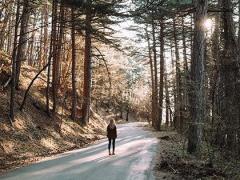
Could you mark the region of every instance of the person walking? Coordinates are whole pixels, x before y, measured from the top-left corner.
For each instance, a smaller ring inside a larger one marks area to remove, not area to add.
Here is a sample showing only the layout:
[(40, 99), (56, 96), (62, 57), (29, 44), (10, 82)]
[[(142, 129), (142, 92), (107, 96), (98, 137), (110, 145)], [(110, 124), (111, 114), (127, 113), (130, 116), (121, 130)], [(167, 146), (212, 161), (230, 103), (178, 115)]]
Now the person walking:
[[(115, 154), (115, 140), (117, 137), (117, 128), (114, 120), (112, 119), (111, 118), (110, 122), (107, 127), (107, 135), (109, 142), (108, 146), (109, 154), (110, 155), (116, 155)], [(111, 143), (112, 145), (113, 150), (112, 154), (111, 153)]]

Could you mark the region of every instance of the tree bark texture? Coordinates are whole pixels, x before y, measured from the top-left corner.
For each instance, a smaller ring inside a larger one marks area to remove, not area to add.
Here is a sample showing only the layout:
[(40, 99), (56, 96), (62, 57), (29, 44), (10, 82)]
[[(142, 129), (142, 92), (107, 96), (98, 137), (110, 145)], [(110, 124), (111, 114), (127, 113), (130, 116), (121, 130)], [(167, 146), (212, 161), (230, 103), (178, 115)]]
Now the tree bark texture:
[(194, 35), (193, 50), (191, 68), (191, 86), (190, 107), (191, 121), (189, 126), (188, 143), (188, 153), (199, 153), (200, 147), (202, 140), (202, 133), (204, 118), (204, 104), (205, 100), (204, 94), (205, 96), (204, 89), (204, 78), (205, 66), (204, 68), (205, 60), (205, 34), (204, 30), (203, 23), (206, 18), (208, 5), (208, 0), (194, 0), (195, 13), (194, 14), (194, 21), (195, 25), (194, 30)]
[(83, 100), (82, 111), (83, 115), (82, 119), (82, 123), (85, 125), (89, 122), (91, 97), (91, 63), (92, 65), (91, 58), (91, 51), (92, 47), (91, 42), (91, 32), (92, 28), (91, 27), (91, 20), (92, 16), (91, 7), (91, 0), (88, 3), (86, 12), (85, 27), (85, 45), (84, 64), (84, 75)]

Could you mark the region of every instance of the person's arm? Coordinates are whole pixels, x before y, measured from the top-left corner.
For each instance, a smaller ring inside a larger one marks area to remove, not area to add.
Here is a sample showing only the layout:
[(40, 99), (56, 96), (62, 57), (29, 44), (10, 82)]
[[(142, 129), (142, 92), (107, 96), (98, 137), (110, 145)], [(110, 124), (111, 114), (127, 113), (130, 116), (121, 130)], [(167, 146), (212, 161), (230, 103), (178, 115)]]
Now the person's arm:
[(109, 135), (109, 126), (107, 126), (107, 138)]

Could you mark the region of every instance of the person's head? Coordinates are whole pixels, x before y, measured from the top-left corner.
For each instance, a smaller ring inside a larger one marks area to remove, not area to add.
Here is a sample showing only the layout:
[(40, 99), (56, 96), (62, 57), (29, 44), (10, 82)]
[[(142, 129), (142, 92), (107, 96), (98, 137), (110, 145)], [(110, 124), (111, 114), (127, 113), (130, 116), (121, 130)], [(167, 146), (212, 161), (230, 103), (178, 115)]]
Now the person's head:
[(110, 119), (110, 123), (108, 124), (112, 125), (115, 125), (115, 120), (114, 119)]

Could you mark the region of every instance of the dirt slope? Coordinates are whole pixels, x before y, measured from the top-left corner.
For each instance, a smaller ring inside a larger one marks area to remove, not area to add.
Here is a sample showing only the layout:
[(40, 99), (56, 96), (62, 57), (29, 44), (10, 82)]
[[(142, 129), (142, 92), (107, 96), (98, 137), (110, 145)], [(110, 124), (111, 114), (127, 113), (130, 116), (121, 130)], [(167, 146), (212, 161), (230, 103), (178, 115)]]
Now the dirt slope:
[[(46, 75), (41, 75), (32, 88), (23, 112), (19, 111), (19, 107), (23, 99), (23, 96), (26, 89), (31, 80), (39, 70), (24, 65), (22, 72), (20, 89), (16, 95), (16, 120), (12, 127), (8, 118), (9, 100), (10, 91), (9, 87), (4, 89), (1, 85), (6, 82), (7, 78), (3, 79), (1, 83), (0, 97), (0, 172), (35, 161), (42, 157), (76, 148), (82, 147), (105, 136), (105, 132), (106, 122), (97, 114), (92, 112), (92, 116), (89, 125), (83, 128), (78, 122), (74, 122), (69, 118), (70, 113), (69, 110), (64, 107), (60, 107), (58, 111), (57, 119), (54, 121), (44, 112), (45, 96), (44, 97), (46, 82)], [(1, 52), (0, 53), (0, 65), (2, 64), (0, 71), (1, 77), (3, 73), (7, 77), (9, 77), (10, 73), (9, 67), (10, 65), (8, 57)]]

